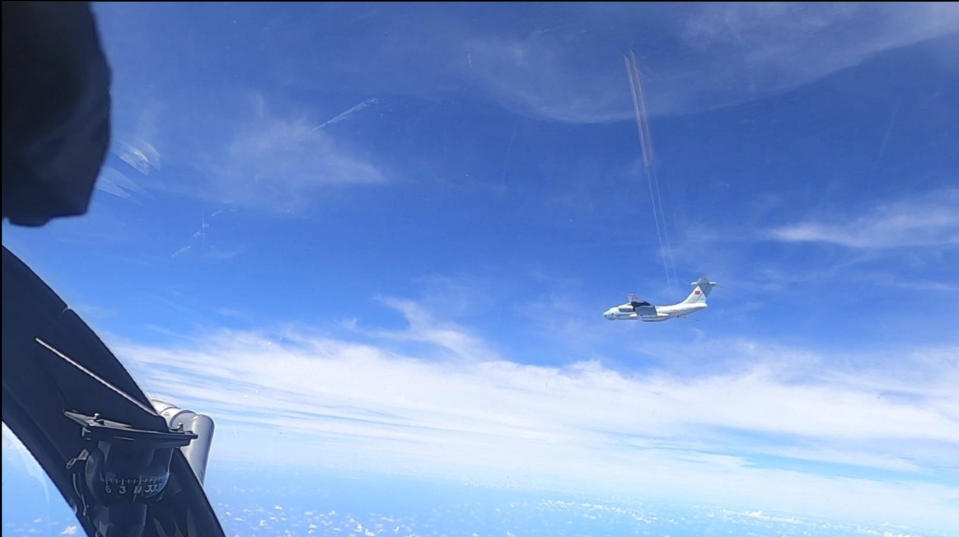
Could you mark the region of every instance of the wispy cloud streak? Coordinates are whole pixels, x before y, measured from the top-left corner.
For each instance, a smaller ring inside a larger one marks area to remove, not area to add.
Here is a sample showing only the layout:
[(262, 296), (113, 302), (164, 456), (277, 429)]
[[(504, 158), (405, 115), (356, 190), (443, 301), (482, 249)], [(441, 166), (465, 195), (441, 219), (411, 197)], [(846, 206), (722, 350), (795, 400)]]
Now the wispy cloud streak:
[[(239, 129), (228, 146), (222, 161), (214, 165), (219, 183), (213, 190), (221, 199), (240, 204), (271, 208), (280, 212), (297, 212), (309, 204), (312, 197), (321, 188), (335, 186), (384, 183), (387, 179), (379, 168), (345, 148), (321, 127), (314, 126), (304, 118), (279, 117), (270, 113), (262, 99), (258, 99), (255, 119)], [(354, 107), (326, 123), (341, 121), (361, 108)]]
[(882, 205), (864, 215), (852, 218), (846, 217), (806, 221), (773, 229), (769, 235), (772, 239), (785, 242), (802, 242), (831, 244), (860, 249), (881, 249), (911, 247), (959, 247), (959, 190), (943, 190), (926, 199), (901, 201)]

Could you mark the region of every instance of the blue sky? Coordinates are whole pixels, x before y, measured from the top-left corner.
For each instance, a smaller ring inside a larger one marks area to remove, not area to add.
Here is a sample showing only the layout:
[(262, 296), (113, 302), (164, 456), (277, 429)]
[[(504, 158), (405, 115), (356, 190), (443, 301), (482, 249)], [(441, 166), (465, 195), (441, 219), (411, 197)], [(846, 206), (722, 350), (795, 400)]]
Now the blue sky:
[[(147, 390), (212, 414), (218, 423), (213, 464), (255, 460), (259, 427), (270, 427), (291, 466), (315, 464), (524, 486), (707, 501), (811, 514), (951, 527), (959, 520), (959, 340), (955, 327), (959, 314), (959, 69), (959, 10), (950, 4), (902, 5), (200, 5), (104, 4), (94, 6), (113, 73), (114, 137), (89, 213), (37, 229), (3, 228), (3, 242), (39, 272), (106, 340)], [(623, 61), (625, 50), (635, 49), (643, 74), (677, 284), (664, 279)], [(652, 301), (674, 301), (703, 272), (721, 283), (697, 321), (645, 325), (607, 322), (600, 313), (632, 291)]]

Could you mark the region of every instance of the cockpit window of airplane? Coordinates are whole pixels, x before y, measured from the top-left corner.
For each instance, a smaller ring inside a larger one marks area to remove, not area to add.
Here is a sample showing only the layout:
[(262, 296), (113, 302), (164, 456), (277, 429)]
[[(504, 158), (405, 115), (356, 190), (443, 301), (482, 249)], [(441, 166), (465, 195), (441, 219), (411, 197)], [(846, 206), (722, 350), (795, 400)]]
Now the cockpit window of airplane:
[(951, 537), (959, 526), (959, 85), (959, 3), (770, 4), (415, 3), (5, 3), (3, 9), (3, 536), (168, 536), (643, 536)]

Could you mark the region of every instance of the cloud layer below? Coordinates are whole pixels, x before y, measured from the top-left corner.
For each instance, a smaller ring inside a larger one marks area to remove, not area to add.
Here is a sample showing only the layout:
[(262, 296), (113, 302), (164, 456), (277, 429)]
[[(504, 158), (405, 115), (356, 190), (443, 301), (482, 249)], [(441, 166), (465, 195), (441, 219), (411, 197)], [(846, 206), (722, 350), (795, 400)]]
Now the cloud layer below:
[[(689, 378), (658, 371), (639, 374), (611, 369), (598, 360), (551, 366), (522, 364), (493, 354), (480, 339), (454, 324), (439, 325), (418, 306), (407, 301), (390, 301), (411, 321), (407, 330), (354, 332), (352, 337), (334, 337), (304, 329), (259, 333), (219, 331), (173, 347), (113, 345), (148, 390), (213, 415), (219, 424), (214, 460), (260, 460), (264, 448), (291, 464), (342, 467), (449, 477), (488, 484), (716, 502), (745, 507), (943, 527), (959, 522), (954, 503), (959, 491), (952, 480), (959, 451), (959, 399), (953, 387), (959, 383), (959, 348), (905, 353), (898, 369), (843, 370), (829, 364), (848, 362), (843, 356), (807, 356), (801, 365), (782, 362), (783, 350), (748, 342), (726, 342), (709, 348), (709, 353), (748, 353), (753, 362), (748, 368)], [(416, 354), (398, 349), (411, 341), (424, 346)]]

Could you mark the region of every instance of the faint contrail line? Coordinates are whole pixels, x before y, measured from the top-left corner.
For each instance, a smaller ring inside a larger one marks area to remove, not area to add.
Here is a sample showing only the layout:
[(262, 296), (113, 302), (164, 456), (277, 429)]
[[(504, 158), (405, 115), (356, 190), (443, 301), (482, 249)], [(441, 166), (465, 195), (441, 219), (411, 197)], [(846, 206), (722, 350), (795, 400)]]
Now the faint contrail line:
[(897, 118), (899, 110), (901, 106), (901, 101), (896, 106), (892, 113), (889, 124), (884, 134), (880, 147), (877, 159), (882, 159), (892, 131), (896, 123)]
[(658, 241), (667, 285), (672, 288), (675, 277), (675, 270), (673, 263), (671, 249), (659, 182), (655, 167), (655, 157), (648, 117), (648, 113), (636, 58), (634, 51), (629, 51), (624, 58), (633, 101), (633, 107), (640, 139), (644, 166)]
[(331, 125), (341, 121), (347, 118), (351, 115), (372, 105), (378, 103), (378, 98), (370, 98), (352, 107), (315, 127), (312, 131), (318, 131), (329, 125)]

